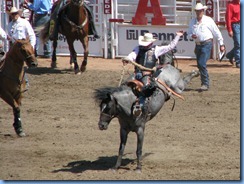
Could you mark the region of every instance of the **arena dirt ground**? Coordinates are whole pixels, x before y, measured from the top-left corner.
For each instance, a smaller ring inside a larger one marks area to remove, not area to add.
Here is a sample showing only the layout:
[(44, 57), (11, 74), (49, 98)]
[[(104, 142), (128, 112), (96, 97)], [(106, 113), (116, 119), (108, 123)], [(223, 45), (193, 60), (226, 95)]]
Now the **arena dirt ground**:
[[(38, 58), (39, 64), (38, 68), (29, 70), (28, 75), (30, 83), (30, 89), (24, 95), (21, 111), (23, 127), (28, 136), (23, 138), (17, 137), (12, 126), (13, 122), (12, 108), (0, 99), (0, 180), (7, 180), (240, 180), (240, 70), (228, 63), (209, 60), (208, 66), (211, 82), (211, 87), (209, 91), (200, 93), (196, 90), (200, 87), (200, 78), (194, 78), (183, 95), (186, 100), (176, 99), (176, 107), (171, 111), (173, 100), (169, 100), (154, 119), (147, 123), (143, 151), (143, 164), (142, 173), (138, 174), (134, 170), (136, 166), (136, 134), (130, 132), (124, 155), (122, 166), (117, 172), (113, 172), (109, 169), (115, 164), (119, 146), (119, 125), (117, 119), (112, 120), (107, 131), (98, 130), (99, 108), (93, 98), (93, 92), (95, 88), (107, 86), (117, 86), (121, 77), (122, 65), (120, 59), (107, 59), (90, 57), (86, 72), (81, 75), (75, 75), (73, 71), (69, 69), (69, 57), (58, 57), (58, 69), (50, 69), (50, 60)], [(183, 70), (182, 76), (196, 68), (196, 60), (178, 60), (178, 67)], [(125, 78), (134, 68), (130, 66)]]

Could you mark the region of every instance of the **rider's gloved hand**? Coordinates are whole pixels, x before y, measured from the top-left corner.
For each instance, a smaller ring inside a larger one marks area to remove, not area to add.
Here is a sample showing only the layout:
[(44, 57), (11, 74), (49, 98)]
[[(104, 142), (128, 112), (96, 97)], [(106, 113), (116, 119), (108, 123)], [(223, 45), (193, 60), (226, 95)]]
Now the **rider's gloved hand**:
[(125, 58), (122, 58), (123, 65), (127, 65), (131, 60), (127, 57), (123, 57)]

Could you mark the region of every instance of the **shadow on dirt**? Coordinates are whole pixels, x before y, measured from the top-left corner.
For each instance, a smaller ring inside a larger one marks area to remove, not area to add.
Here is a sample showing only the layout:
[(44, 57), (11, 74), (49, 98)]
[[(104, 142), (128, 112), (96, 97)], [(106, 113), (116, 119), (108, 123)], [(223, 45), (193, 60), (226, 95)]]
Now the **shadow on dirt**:
[[(208, 64), (211, 62), (207, 63), (207, 67), (210, 68), (230, 68), (233, 66), (229, 64), (228, 65), (226, 61), (226, 63), (222, 63), (222, 65), (218, 64)], [(189, 66), (193, 67), (197, 67), (197, 65), (196, 64), (192, 64)]]
[[(99, 157), (97, 160), (93, 161), (84, 160), (71, 162), (69, 163), (65, 166), (63, 168), (52, 171), (53, 173), (62, 172), (81, 173), (87, 170), (108, 170), (114, 166), (116, 162), (117, 156), (114, 156), (110, 157)], [(123, 159), (122, 162), (122, 167), (134, 162), (134, 160), (132, 159)]]
[(62, 74), (74, 72), (72, 69), (65, 69), (59, 70), (61, 69), (56, 69), (48, 67), (39, 67), (35, 68), (29, 68), (26, 72), (26, 73), (34, 75), (50, 74)]
[[(94, 161), (90, 161), (84, 160), (71, 162), (69, 163), (65, 166), (63, 166), (63, 168), (52, 171), (52, 173), (64, 172), (79, 173), (83, 173), (84, 171), (91, 170), (107, 170), (112, 169), (115, 165), (117, 160), (117, 156), (112, 156), (110, 157), (99, 157), (98, 159)], [(136, 159), (132, 159), (124, 158), (122, 161), (121, 167), (118, 169), (130, 170), (130, 166), (128, 165), (135, 165), (135, 169), (136, 167)], [(146, 157), (154, 153), (146, 153), (142, 156), (142, 160)]]

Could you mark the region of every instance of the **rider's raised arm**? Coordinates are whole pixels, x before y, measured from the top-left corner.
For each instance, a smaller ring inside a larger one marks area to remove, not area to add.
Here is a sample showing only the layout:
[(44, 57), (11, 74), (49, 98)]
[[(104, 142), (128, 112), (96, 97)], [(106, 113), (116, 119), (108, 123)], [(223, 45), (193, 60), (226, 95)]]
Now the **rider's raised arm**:
[(173, 50), (176, 46), (181, 36), (180, 35), (176, 35), (173, 41), (171, 41), (169, 45), (160, 46), (156, 46), (155, 49), (155, 55), (157, 59), (160, 55), (161, 55), (166, 53), (171, 50)]

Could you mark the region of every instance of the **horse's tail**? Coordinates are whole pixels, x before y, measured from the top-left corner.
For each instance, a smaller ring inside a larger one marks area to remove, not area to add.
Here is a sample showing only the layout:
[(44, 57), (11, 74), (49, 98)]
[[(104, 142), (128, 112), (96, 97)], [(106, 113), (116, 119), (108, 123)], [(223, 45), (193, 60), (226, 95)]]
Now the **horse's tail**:
[(47, 42), (49, 39), (50, 22), (50, 20), (42, 26), (37, 27), (35, 30), (36, 31), (40, 33), (40, 39), (42, 42), (43, 43)]

